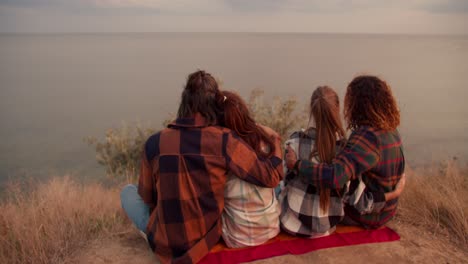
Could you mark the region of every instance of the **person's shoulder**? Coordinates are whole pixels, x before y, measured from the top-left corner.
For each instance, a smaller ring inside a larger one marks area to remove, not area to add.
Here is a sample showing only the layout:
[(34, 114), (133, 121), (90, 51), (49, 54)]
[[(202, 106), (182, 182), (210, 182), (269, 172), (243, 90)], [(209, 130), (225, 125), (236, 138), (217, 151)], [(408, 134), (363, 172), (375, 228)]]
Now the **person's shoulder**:
[(399, 131), (396, 129), (392, 130), (388, 130), (380, 129), (368, 126), (362, 126), (353, 132), (354, 133), (368, 137), (376, 137), (379, 141), (386, 142), (400, 141), (401, 139)]
[(144, 148), (144, 152), (148, 161), (151, 161), (159, 152), (159, 143), (161, 134), (164, 130), (155, 133), (149, 137), (148, 138), (145, 143)]
[(357, 141), (362, 142), (362, 140), (365, 140), (371, 144), (378, 145), (379, 145), (382, 140), (382, 136), (387, 132), (383, 130), (377, 129), (373, 127), (369, 126), (361, 126), (353, 130), (349, 138), (349, 141)]
[(165, 129), (160, 131), (159, 131), (153, 134), (147, 138), (145, 145), (150, 145), (148, 144), (154, 143), (158, 141), (159, 141), (159, 139), (161, 135)]
[(385, 131), (369, 126), (360, 126), (357, 128), (353, 129), (351, 135), (362, 135), (371, 134), (377, 136), (381, 135), (386, 132)]
[(212, 125), (214, 126), (208, 126), (202, 129), (204, 130), (204, 131), (216, 133), (223, 134), (230, 133), (234, 132), (230, 129), (222, 126), (216, 125)]

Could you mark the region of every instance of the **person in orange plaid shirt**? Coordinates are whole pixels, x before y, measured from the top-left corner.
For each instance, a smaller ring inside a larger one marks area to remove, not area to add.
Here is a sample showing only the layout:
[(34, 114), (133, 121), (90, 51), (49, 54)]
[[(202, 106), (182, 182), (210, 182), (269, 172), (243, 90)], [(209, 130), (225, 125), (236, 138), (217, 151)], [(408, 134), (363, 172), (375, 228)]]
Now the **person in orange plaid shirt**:
[(203, 71), (198, 71), (189, 75), (187, 83), (182, 94), (177, 119), (165, 129), (151, 136), (145, 143), (138, 186), (128, 185), (122, 190), (121, 197), (123, 207), (129, 217), (141, 231), (145, 232), (150, 246), (162, 263), (195, 263), (201, 260), (219, 240), (222, 232), (221, 216), (224, 208), (224, 192), (228, 170), (240, 178), (256, 185), (275, 188), (283, 177), (282, 156), (279, 137), (275, 137), (275, 151), (269, 158), (259, 158), (254, 150), (249, 146), (234, 132), (229, 129), (218, 126), (217, 117), (221, 110), (224, 99), (215, 80), (210, 74)]

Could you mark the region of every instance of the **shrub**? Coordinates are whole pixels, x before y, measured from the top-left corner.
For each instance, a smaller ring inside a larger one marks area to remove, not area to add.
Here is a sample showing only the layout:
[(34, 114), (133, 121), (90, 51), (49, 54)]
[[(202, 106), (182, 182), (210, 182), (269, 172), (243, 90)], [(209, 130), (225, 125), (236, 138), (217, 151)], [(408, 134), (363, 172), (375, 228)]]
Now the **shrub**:
[(96, 151), (96, 158), (99, 164), (105, 166), (107, 175), (113, 178), (124, 180), (129, 183), (135, 181), (135, 178), (139, 169), (139, 164), (142, 153), (143, 146), (148, 137), (155, 133), (157, 130), (150, 128), (144, 128), (140, 125), (131, 127), (124, 123), (121, 128), (115, 129), (109, 129), (106, 133), (105, 138), (103, 142), (98, 141), (96, 138), (92, 137), (87, 138), (86, 140), (88, 144), (94, 146)]
[(302, 128), (306, 128), (308, 117), (306, 108), (302, 109), (297, 109), (299, 103), (297, 99), (293, 97), (290, 97), (285, 99), (278, 97), (274, 97), (271, 103), (265, 103), (264, 98), (264, 91), (259, 89), (254, 89), (251, 93), (248, 101), (249, 109), (253, 114), (256, 122), (267, 126), (278, 132), (283, 140), (287, 139), (293, 131)]

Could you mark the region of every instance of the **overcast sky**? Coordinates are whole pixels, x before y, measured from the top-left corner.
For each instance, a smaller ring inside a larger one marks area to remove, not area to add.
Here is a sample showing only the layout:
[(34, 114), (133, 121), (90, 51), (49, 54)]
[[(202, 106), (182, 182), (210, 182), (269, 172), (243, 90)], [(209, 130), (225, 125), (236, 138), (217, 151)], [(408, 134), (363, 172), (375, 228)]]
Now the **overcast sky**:
[(328, 32), (361, 33), (445, 34), (468, 34), (468, 0), (0, 0), (0, 32), (193, 32)]

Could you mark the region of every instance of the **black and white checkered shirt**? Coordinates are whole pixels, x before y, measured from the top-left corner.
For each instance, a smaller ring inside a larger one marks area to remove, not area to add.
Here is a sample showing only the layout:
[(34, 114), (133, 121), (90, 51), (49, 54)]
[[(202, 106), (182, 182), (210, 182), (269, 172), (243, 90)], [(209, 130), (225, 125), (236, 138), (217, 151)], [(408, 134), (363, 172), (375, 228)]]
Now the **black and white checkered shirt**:
[[(350, 186), (350, 181), (341, 189), (335, 189), (331, 190), (328, 208), (322, 210), (320, 206), (320, 188), (303, 182), (301, 178), (296, 176), (293, 171), (289, 171), (285, 166), (285, 174), (284, 187), (281, 191), (279, 198), (281, 204), (282, 210), (280, 217), (281, 226), (283, 230), (294, 235), (309, 237), (315, 237), (327, 235), (333, 232), (336, 226), (344, 218), (344, 202), (351, 204), (363, 214), (382, 209), (385, 203), (381, 204), (374, 204), (373, 199), (373, 194), (366, 191), (365, 186), (360, 178), (353, 181), (351, 188), (352, 193), (348, 193)], [(296, 152), (298, 159), (307, 160), (318, 163), (317, 157), (313, 155), (316, 133), (315, 129), (309, 129), (306, 131), (297, 131), (292, 134), (285, 144), (290, 146)]]

